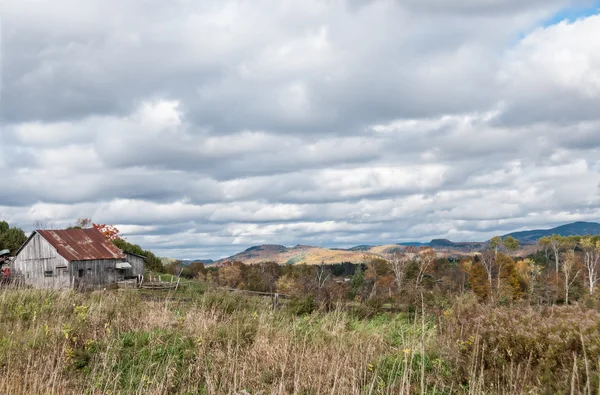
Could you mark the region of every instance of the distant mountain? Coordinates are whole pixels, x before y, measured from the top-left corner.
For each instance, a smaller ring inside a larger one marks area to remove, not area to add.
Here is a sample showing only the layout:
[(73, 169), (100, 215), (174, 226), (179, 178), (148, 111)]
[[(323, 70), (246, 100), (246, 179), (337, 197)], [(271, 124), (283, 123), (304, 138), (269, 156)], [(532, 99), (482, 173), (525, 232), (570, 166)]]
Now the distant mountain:
[(214, 262), (217, 264), (229, 261), (241, 261), (248, 264), (252, 264), (271, 261), (281, 264), (298, 264), (305, 263), (311, 265), (319, 264), (323, 262), (326, 264), (331, 264), (345, 262), (360, 263), (364, 261), (365, 254), (372, 255), (368, 249), (364, 250), (356, 250), (332, 249), (301, 245), (293, 247), (287, 247), (279, 245), (260, 245), (251, 247), (244, 251), (227, 258)]
[(540, 238), (556, 234), (562, 236), (585, 235), (595, 235), (600, 234), (600, 223), (588, 222), (576, 222), (567, 224), (550, 229), (542, 230), (535, 230), (512, 232), (502, 237), (511, 236), (518, 240), (520, 243), (527, 244), (535, 244)]
[(416, 242), (400, 242), (402, 243), (397, 243), (397, 245), (404, 246), (421, 247), (425, 247), (430, 245), (430, 243)]
[[(281, 264), (296, 264), (305, 263), (311, 265), (322, 263), (331, 264), (346, 262), (361, 263), (370, 257), (385, 257), (397, 251), (402, 251), (409, 247), (415, 247), (428, 246), (436, 250), (439, 256), (450, 256), (454, 257), (482, 251), (489, 247), (489, 241), (479, 242), (454, 242), (447, 239), (434, 239), (430, 243), (406, 242), (389, 245), (358, 245), (349, 249), (335, 248), (325, 248), (303, 245), (298, 245), (294, 247), (287, 247), (280, 245), (261, 245), (251, 247), (242, 252), (227, 258), (212, 262), (217, 265), (227, 261), (240, 261), (249, 264), (271, 261)], [(515, 232), (502, 236), (503, 238), (510, 235), (517, 239), (523, 247), (518, 253), (526, 255), (533, 252), (534, 245), (539, 238), (556, 234), (563, 236), (594, 234), (600, 234), (600, 223), (576, 222), (545, 230), (534, 230)]]
[(483, 249), (487, 243), (481, 242), (453, 242), (449, 240), (445, 239), (433, 239), (429, 244), (430, 247), (436, 249), (454, 249), (464, 251), (479, 251)]
[(190, 265), (189, 264), (197, 262), (200, 262), (207, 265), (214, 263), (214, 260), (210, 259), (195, 259), (191, 260), (181, 260), (182, 263), (186, 264)]

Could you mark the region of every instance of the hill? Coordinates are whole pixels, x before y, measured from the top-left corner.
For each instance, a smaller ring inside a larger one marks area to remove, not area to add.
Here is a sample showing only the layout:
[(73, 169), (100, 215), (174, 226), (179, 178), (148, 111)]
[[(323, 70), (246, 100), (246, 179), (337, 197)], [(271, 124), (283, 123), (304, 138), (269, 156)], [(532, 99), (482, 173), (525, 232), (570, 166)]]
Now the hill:
[(511, 236), (518, 240), (521, 244), (535, 244), (540, 238), (556, 234), (562, 236), (585, 235), (591, 234), (592, 235), (600, 234), (600, 223), (588, 222), (576, 222), (549, 229), (541, 229), (515, 232), (505, 235), (502, 237)]
[(374, 255), (371, 251), (371, 247), (367, 247), (363, 249), (352, 250), (338, 249), (332, 249), (301, 245), (293, 247), (287, 247), (279, 245), (262, 245), (249, 248), (242, 252), (214, 263), (218, 264), (227, 261), (241, 261), (248, 264), (252, 264), (270, 261), (280, 264), (296, 264), (305, 263), (311, 265), (319, 264), (323, 262), (326, 264), (331, 264), (345, 262), (360, 263), (365, 261), (365, 255)]
[[(392, 252), (412, 247), (429, 246), (437, 251), (438, 256), (457, 256), (466, 255), (481, 251), (488, 247), (490, 241), (478, 242), (454, 242), (447, 239), (434, 239), (430, 243), (408, 242), (386, 245), (359, 245), (348, 249), (334, 248), (326, 248), (303, 245), (298, 245), (294, 247), (287, 247), (280, 245), (262, 245), (251, 247), (242, 252), (227, 258), (213, 262), (217, 264), (235, 260), (250, 264), (270, 261), (285, 264), (305, 263), (310, 265), (314, 265), (322, 263), (331, 264), (346, 262), (363, 263), (367, 257), (384, 257)], [(600, 234), (600, 224), (589, 222), (576, 222), (549, 229), (541, 229), (515, 232), (502, 236), (503, 238), (510, 235), (518, 240), (523, 248), (516, 254), (525, 256), (534, 252), (535, 244), (539, 238), (556, 234), (563, 236), (594, 234)]]

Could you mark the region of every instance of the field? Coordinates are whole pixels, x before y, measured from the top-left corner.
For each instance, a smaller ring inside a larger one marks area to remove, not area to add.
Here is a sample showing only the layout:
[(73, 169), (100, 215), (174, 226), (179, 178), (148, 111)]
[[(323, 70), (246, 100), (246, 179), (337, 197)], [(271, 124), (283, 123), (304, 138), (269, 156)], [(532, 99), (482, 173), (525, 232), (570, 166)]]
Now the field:
[(85, 294), (68, 291), (5, 290), (0, 293), (0, 367), (2, 374), (0, 393), (109, 394), (133, 393), (156, 394), (178, 393), (191, 394), (307, 394), (488, 393), (596, 393), (600, 384), (598, 377), (600, 359), (600, 317), (596, 311), (571, 306), (536, 310), (530, 307), (492, 308), (479, 304), (468, 296), (458, 299), (454, 306), (438, 316), (426, 314), (378, 314), (362, 305), (350, 310), (311, 311), (309, 300), (294, 300), (277, 311), (270, 310), (269, 300), (215, 292), (186, 294), (185, 301), (148, 299), (135, 291), (104, 291)]

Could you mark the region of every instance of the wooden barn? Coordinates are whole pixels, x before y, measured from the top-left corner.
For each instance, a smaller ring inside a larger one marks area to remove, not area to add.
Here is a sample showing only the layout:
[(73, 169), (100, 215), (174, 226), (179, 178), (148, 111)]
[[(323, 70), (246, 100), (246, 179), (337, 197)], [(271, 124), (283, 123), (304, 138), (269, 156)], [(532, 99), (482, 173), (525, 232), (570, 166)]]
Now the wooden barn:
[(35, 231), (18, 251), (11, 265), (11, 275), (23, 283), (38, 288), (77, 288), (82, 287), (91, 288), (104, 287), (128, 279), (141, 279), (144, 272), (144, 257), (125, 253), (108, 241), (103, 234), (96, 229), (41, 230)]

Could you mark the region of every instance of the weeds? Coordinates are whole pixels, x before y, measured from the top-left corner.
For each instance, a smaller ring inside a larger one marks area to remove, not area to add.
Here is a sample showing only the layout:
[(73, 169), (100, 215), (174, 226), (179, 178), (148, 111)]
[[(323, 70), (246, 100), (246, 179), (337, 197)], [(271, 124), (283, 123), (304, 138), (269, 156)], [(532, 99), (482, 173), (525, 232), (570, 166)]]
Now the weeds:
[(362, 312), (335, 310), (326, 312), (307, 308), (306, 300), (273, 312), (268, 300), (224, 293), (209, 292), (183, 302), (169, 298), (148, 300), (134, 291), (79, 293), (64, 291), (3, 290), (0, 294), (0, 366), (3, 378), (0, 382), (0, 393), (109, 394), (172, 394), (235, 394), (244, 390), (251, 394), (291, 394), (506, 393), (591, 392), (598, 387), (600, 329), (598, 313), (573, 307), (558, 308), (539, 311), (528, 308), (492, 308), (461, 300), (439, 318), (398, 314), (371, 314), (365, 319)]

